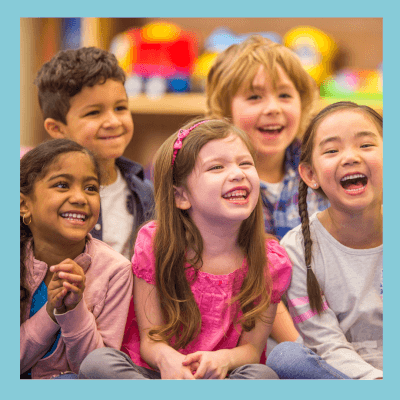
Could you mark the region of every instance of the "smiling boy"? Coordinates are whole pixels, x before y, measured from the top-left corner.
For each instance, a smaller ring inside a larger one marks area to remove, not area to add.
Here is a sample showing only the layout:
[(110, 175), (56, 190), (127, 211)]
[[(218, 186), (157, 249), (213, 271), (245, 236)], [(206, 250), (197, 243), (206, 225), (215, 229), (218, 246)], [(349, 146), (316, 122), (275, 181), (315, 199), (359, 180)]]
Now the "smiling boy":
[(44, 127), (52, 138), (69, 138), (88, 148), (95, 155), (100, 167), (102, 185), (100, 190), (101, 208), (99, 219), (91, 233), (93, 237), (104, 241), (127, 258), (131, 258), (136, 228), (152, 216), (154, 201), (152, 183), (144, 178), (144, 172), (141, 165), (121, 157), (132, 138), (134, 129), (132, 117), (128, 105), (128, 100), (124, 86), (125, 76), (114, 55), (106, 51), (93, 47), (61, 51), (48, 62), (44, 64), (38, 73), (35, 83), (38, 87), (39, 102), (44, 118)]

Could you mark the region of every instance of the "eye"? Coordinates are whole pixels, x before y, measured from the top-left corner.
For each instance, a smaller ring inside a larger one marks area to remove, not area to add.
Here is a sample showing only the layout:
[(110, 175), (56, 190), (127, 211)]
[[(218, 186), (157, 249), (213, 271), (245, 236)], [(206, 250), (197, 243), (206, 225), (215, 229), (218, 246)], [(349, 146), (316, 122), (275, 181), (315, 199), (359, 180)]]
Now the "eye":
[(99, 113), (99, 111), (97, 110), (93, 110), (91, 111), (86, 114), (85, 113), (85, 117), (87, 116), (91, 116), (98, 115)]
[(338, 152), (338, 150), (334, 149), (329, 149), (331, 150), (327, 150), (322, 153), (324, 154), (333, 154)]
[(364, 148), (374, 147), (375, 145), (371, 143), (367, 143), (363, 144), (359, 147)]
[(282, 93), (278, 96), (281, 98), (293, 98), (291, 97), (293, 96), (288, 93)]
[(254, 166), (254, 163), (251, 161), (244, 161), (240, 163), (241, 167), (242, 165), (247, 166)]
[(261, 99), (261, 96), (256, 94), (254, 94), (249, 96), (248, 95), (247, 100), (257, 100)]
[(99, 192), (99, 187), (96, 185), (93, 184), (89, 185), (84, 189), (90, 192), (95, 192), (95, 193)]
[(68, 189), (69, 187), (68, 183), (63, 181), (61, 181), (56, 183), (52, 186), (55, 188), (64, 189)]
[(119, 105), (121, 106), (117, 106), (115, 110), (118, 111), (124, 111), (128, 109), (128, 107), (124, 105)]
[(210, 171), (215, 170), (219, 170), (223, 168), (223, 166), (221, 165), (216, 165), (211, 167), (207, 170)]

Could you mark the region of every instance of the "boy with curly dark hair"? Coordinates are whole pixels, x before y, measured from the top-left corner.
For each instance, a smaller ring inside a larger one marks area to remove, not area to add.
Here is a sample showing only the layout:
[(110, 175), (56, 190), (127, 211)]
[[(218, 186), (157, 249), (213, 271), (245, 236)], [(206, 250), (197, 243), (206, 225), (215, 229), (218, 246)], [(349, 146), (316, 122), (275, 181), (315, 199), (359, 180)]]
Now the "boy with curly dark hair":
[(103, 186), (100, 188), (101, 208), (99, 219), (91, 233), (93, 237), (103, 240), (116, 250), (130, 259), (136, 228), (151, 217), (154, 205), (153, 188), (152, 183), (145, 178), (142, 166), (122, 156), (133, 135), (133, 122), (124, 85), (126, 76), (112, 53), (95, 47), (85, 47), (75, 50), (59, 51), (51, 60), (43, 65), (34, 81), (38, 88), (39, 103), (44, 117), (44, 127), (51, 137), (72, 139), (92, 151), (99, 163)]

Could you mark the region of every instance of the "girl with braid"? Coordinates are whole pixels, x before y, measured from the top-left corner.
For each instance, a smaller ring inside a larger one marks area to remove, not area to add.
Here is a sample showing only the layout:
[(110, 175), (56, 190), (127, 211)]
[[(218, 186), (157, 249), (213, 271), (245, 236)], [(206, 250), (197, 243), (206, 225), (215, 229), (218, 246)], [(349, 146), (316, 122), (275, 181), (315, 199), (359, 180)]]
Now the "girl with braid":
[[(340, 102), (328, 106), (315, 117), (305, 133), (299, 169), (301, 179), (299, 187), (299, 210), (301, 218), (301, 225), (290, 231), (281, 241), (293, 264), (293, 273), (288, 295), (289, 309), (295, 324), (310, 352), (310, 358), (318, 362), (322, 360), (353, 379), (383, 379), (382, 354), (383, 289), (382, 280), (383, 231), (382, 208), (383, 121), (381, 116), (371, 108), (350, 102)], [(330, 207), (309, 217), (307, 208), (306, 197), (308, 187), (326, 196), (330, 203)], [(292, 358), (293, 352), (299, 351), (300, 345), (288, 342), (279, 345), (273, 350), (279, 352), (279, 362), (282, 366), (283, 353)], [(278, 374), (280, 378), (294, 378), (298, 376), (286, 366), (280, 370), (271, 352), (268, 363)]]

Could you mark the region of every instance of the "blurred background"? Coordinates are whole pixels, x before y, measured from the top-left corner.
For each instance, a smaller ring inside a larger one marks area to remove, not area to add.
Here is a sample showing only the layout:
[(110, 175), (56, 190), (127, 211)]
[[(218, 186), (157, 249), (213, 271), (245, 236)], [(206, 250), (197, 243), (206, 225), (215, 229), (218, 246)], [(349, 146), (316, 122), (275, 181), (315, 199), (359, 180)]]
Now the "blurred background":
[(20, 103), (21, 148), (32, 147), (49, 137), (43, 127), (43, 120), (38, 103), (36, 87), (33, 82), (42, 64), (50, 60), (59, 50), (87, 46), (96, 46), (113, 52), (127, 75), (126, 87), (134, 123), (134, 137), (125, 152), (126, 156), (148, 167), (156, 150), (166, 138), (192, 117), (202, 115), (205, 110), (204, 83), (208, 71), (216, 55), (230, 45), (244, 40), (248, 35), (256, 33), (283, 44), (290, 48), (299, 56), (304, 67), (317, 82), (321, 96), (319, 108), (336, 101), (349, 100), (368, 105), (383, 114), (382, 77), (383, 45), (383, 18), (132, 18), (20, 18), (21, 41), (20, 54)]

